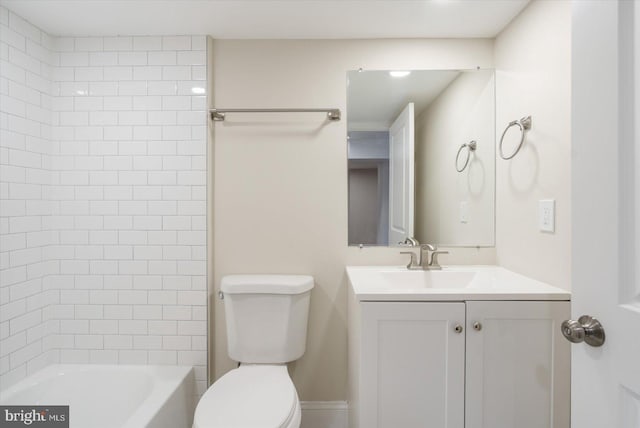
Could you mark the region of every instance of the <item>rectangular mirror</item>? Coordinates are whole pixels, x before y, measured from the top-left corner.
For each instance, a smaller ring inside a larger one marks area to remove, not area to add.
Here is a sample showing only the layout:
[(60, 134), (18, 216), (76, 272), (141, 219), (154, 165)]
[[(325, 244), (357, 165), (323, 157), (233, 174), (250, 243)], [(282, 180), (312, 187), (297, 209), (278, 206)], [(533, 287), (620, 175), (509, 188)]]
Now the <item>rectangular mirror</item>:
[(455, 247), (480, 247), (495, 246), (495, 83), (494, 70), (348, 71), (347, 76), (347, 121), (348, 135), (349, 245), (399, 246), (409, 237), (414, 237), (421, 243)]

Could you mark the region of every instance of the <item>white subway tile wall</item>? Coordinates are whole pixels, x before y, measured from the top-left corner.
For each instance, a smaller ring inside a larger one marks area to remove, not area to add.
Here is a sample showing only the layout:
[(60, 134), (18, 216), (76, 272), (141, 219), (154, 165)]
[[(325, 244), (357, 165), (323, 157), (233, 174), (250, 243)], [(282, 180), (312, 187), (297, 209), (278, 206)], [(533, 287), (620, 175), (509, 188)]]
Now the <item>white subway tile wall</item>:
[(0, 6), (0, 385), (4, 387), (59, 359), (48, 337), (59, 333), (59, 321), (50, 317), (50, 306), (59, 303), (60, 292), (47, 281), (50, 275), (58, 274), (59, 264), (55, 257), (48, 249), (58, 244), (59, 232), (52, 218), (57, 202), (49, 200), (49, 190), (54, 178), (51, 172), (52, 160), (58, 150), (52, 142), (52, 38), (16, 15)]
[[(206, 41), (204, 36), (153, 37), (106, 37), (50, 38), (32, 26), (29, 35), (12, 30), (12, 20), (21, 20), (20, 29), (28, 24), (1, 6), (2, 14), (2, 91), (1, 195), (2, 269), (0, 377), (10, 383), (51, 361), (93, 363), (150, 364), (193, 364), (200, 390), (206, 390), (206, 122)], [(38, 49), (29, 48), (32, 34), (39, 34)]]

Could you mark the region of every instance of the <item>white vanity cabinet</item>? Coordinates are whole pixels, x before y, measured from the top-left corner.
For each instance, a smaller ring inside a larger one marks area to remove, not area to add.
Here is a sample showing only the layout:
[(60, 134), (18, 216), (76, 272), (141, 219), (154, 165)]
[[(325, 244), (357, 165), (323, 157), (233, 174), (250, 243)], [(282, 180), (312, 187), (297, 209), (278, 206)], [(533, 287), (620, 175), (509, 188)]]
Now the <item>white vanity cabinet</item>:
[(427, 427), (460, 428), (464, 427), (464, 385), (465, 343), (464, 334), (455, 332), (456, 325), (463, 330), (465, 314), (465, 303), (381, 302), (362, 303), (361, 370), (360, 386), (362, 406), (359, 421), (359, 427), (400, 428)]
[(563, 338), (560, 327), (563, 320), (570, 318), (570, 301), (466, 301), (466, 312), (465, 428), (570, 428), (570, 343)]
[[(374, 287), (362, 288), (351, 285), (349, 292), (349, 428), (570, 428), (570, 346), (560, 332), (560, 323), (570, 316), (569, 294), (562, 289), (556, 294), (546, 288), (543, 295), (523, 294), (521, 300), (505, 293), (480, 295), (472, 293), (455, 295), (435, 292), (420, 295), (399, 293)], [(358, 276), (350, 274), (350, 282)]]

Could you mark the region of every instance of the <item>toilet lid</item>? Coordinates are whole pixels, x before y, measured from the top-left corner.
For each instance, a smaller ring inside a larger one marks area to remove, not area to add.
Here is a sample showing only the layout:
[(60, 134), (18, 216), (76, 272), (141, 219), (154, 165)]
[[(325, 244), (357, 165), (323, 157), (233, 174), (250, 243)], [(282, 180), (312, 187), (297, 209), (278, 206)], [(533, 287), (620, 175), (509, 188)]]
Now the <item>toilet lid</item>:
[(194, 428), (279, 428), (284, 426), (291, 420), (294, 415), (298, 399), (295, 388), (284, 365), (244, 365), (224, 375), (208, 389), (198, 403), (194, 418)]

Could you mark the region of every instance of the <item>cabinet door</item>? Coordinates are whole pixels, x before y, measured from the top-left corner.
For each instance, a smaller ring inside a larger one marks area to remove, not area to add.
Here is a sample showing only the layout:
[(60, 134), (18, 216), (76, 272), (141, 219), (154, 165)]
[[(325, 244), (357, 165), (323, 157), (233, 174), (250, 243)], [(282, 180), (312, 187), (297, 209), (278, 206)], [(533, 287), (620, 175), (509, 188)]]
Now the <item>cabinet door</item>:
[[(466, 428), (570, 428), (570, 345), (562, 336), (559, 324), (570, 315), (570, 302), (479, 302), (471, 301), (467, 303), (466, 415)], [(480, 328), (473, 328), (478, 321)]]
[(464, 428), (464, 331), (459, 333), (455, 331), (456, 324), (464, 328), (465, 307), (462, 303), (386, 302), (367, 302), (362, 304), (362, 352), (360, 389), (361, 393), (360, 414), (360, 428)]

